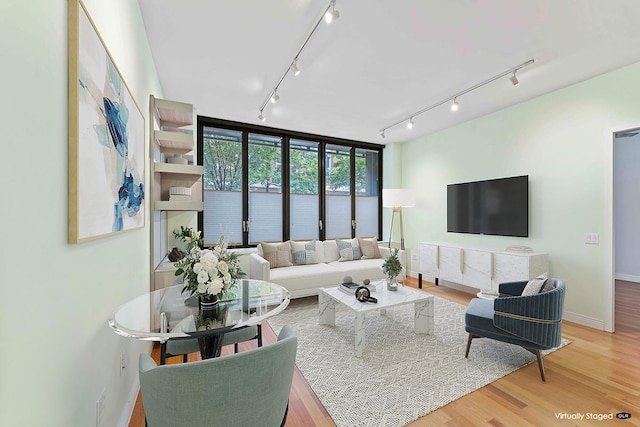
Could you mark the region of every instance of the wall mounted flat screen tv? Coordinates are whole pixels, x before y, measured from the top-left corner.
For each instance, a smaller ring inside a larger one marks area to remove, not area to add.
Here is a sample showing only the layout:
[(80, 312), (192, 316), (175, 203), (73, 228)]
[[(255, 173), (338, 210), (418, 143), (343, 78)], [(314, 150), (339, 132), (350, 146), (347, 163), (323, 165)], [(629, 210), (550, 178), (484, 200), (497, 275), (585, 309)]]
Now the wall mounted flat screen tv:
[(447, 185), (447, 232), (523, 237), (528, 237), (528, 175), (504, 178)]

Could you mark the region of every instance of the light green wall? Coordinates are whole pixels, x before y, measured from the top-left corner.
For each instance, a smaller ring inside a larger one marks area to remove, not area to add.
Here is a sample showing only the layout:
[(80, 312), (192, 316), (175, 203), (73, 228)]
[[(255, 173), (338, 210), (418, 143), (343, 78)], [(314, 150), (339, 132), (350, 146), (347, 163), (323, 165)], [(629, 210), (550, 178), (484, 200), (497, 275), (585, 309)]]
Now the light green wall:
[[(0, 261), (1, 295), (0, 304), (0, 426), (96, 426), (95, 403), (102, 389), (106, 389), (106, 409), (101, 426), (117, 426), (126, 416), (136, 392), (138, 354), (149, 349), (149, 345), (115, 335), (106, 323), (117, 306), (149, 289), (149, 228), (75, 245), (67, 244), (67, 113), (68, 109), (67, 72), (67, 2), (63, 0), (0, 1), (0, 37), (2, 96), (1, 102), (3, 163), (2, 170), (3, 200), (0, 219), (3, 228)], [(128, 0), (86, 0), (87, 7), (142, 111), (147, 117), (149, 93), (162, 94), (148, 45), (137, 2)], [(119, 373), (119, 354), (125, 352), (127, 367), (122, 378)]]
[[(612, 131), (640, 126), (640, 63), (638, 63), (434, 134), (402, 144), (402, 154), (394, 165), (402, 172), (402, 186), (415, 189), (417, 194), (416, 207), (405, 210), (405, 233), (407, 246), (415, 250), (419, 241), (447, 241), (503, 250), (508, 245), (527, 245), (538, 251), (550, 253), (550, 274), (568, 281), (568, 290), (565, 306), (565, 318), (591, 326), (610, 329), (612, 297), (612, 258), (611, 191)], [(518, 238), (469, 235), (446, 232), (446, 184), (527, 174), (530, 180), (530, 238)], [(584, 245), (584, 233), (599, 233), (600, 245)], [(415, 262), (410, 269), (416, 271), (418, 267)]]

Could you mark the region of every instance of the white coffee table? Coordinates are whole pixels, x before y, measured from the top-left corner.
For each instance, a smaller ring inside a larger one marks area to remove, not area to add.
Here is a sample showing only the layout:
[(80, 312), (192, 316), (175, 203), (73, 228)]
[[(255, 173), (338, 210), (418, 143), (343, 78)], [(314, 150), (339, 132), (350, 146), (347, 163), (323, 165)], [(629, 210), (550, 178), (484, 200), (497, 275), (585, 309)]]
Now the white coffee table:
[(378, 299), (378, 303), (360, 302), (353, 295), (349, 295), (337, 287), (325, 288), (319, 288), (319, 324), (335, 326), (335, 304), (339, 303), (347, 307), (355, 312), (355, 357), (361, 357), (366, 344), (364, 320), (366, 312), (379, 311), (381, 315), (385, 314), (387, 308), (409, 304), (414, 304), (414, 330), (416, 334), (432, 334), (434, 327), (434, 296), (409, 287), (399, 286), (398, 291), (387, 291), (385, 280), (377, 283), (375, 292), (370, 295)]

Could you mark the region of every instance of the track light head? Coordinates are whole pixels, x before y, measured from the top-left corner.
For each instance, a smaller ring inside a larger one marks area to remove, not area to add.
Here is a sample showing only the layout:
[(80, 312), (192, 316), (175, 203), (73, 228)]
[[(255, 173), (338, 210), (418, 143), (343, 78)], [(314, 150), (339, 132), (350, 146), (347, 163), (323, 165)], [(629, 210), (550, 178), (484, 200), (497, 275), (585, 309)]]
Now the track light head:
[(407, 124), (407, 128), (412, 129), (414, 125), (412, 118), (413, 117), (409, 118), (409, 120)]
[(270, 100), (272, 103), (276, 103), (280, 98), (276, 91), (274, 91), (272, 96), (271, 96)]
[(380, 132), (380, 136), (384, 139), (386, 137), (385, 134), (385, 130), (381, 130)]
[(459, 109), (459, 105), (457, 101), (457, 98), (455, 98), (454, 97), (453, 102), (450, 108), (451, 108), (451, 111), (457, 111)]
[(297, 60), (294, 60), (294, 61), (291, 66), (291, 71), (293, 72), (294, 76), (298, 76), (300, 73), (301, 72), (297, 65)]
[(331, 9), (326, 12), (324, 17), (327, 24), (329, 24), (335, 20), (339, 19), (340, 15), (339, 11), (335, 9), (335, 0), (331, 1)]
[(517, 79), (516, 74), (517, 70), (514, 70), (513, 74), (510, 78), (510, 82), (511, 82), (513, 86), (517, 86), (519, 84), (519, 80)]
[(264, 122), (265, 121), (265, 117), (263, 116), (262, 111), (261, 111), (258, 117), (261, 122)]

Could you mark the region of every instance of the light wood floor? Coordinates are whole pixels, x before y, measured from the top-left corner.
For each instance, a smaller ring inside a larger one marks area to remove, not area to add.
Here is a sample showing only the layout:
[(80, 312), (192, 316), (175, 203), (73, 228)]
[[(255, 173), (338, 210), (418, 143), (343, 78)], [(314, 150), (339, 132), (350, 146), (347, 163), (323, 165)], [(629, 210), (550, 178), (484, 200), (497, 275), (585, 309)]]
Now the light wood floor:
[[(556, 425), (569, 426), (607, 426), (640, 426), (640, 366), (637, 362), (640, 346), (640, 284), (625, 282), (616, 285), (617, 312), (616, 333), (611, 334), (568, 322), (563, 322), (563, 336), (570, 340), (571, 344), (544, 357), (547, 383), (541, 381), (537, 365), (533, 363), (447, 405), (408, 425), (412, 426), (528, 426), (535, 427)], [(310, 426), (322, 427), (335, 425), (296, 367), (291, 394), (287, 427)], [(423, 290), (454, 302), (466, 305), (473, 295), (425, 282)], [(144, 414), (139, 396), (129, 427), (144, 427)], [(627, 411), (633, 418), (626, 420), (587, 421), (587, 417), (608, 416)], [(266, 326), (263, 330), (265, 344), (275, 341), (275, 334)], [(583, 414), (583, 421), (560, 419), (561, 414)], [(408, 285), (417, 287), (417, 280), (410, 279)], [(245, 343), (241, 349), (251, 348), (254, 343)], [(191, 355), (189, 360), (197, 360), (199, 355)], [(223, 355), (232, 351), (225, 347)], [(153, 354), (157, 361), (157, 348)]]

